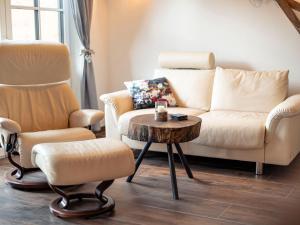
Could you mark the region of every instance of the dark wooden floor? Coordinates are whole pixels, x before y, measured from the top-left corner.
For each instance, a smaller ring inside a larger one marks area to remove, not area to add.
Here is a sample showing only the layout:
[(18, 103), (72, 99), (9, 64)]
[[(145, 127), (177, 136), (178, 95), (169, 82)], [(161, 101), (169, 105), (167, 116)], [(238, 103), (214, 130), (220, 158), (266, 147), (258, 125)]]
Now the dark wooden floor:
[[(33, 225), (60, 224), (105, 224), (109, 225), (150, 224), (176, 224), (185, 225), (189, 224), (206, 225), (218, 224), (227, 225), (243, 224), (268, 225), (280, 224), (291, 225), (293, 220), (295, 225), (300, 225), (299, 215), (300, 203), (300, 156), (289, 167), (267, 166), (264, 176), (258, 177), (254, 176), (254, 164), (222, 160), (215, 160), (196, 157), (188, 157), (195, 176), (195, 180), (188, 179), (178, 160), (176, 164), (177, 170), (180, 201), (172, 201), (170, 186), (168, 165), (165, 154), (155, 154), (151, 153), (144, 162), (132, 184), (126, 183), (124, 179), (117, 180), (107, 192), (116, 200), (116, 209), (112, 215), (89, 220), (81, 219), (64, 220), (56, 218), (49, 213), (48, 202), (57, 196), (50, 192), (42, 192), (36, 193), (24, 192), (12, 189), (4, 183), (3, 176), (10, 167), (7, 160), (0, 160), (0, 224)], [(79, 189), (93, 190), (96, 184), (88, 184)]]

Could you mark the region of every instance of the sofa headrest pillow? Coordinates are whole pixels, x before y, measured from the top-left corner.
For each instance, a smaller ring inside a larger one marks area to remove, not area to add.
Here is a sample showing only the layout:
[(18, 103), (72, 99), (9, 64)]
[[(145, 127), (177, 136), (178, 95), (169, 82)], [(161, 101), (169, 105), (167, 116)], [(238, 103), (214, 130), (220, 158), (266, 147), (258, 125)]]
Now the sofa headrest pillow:
[(159, 62), (160, 68), (173, 69), (201, 69), (206, 70), (215, 68), (215, 58), (213, 53), (209, 52), (161, 52), (159, 56)]

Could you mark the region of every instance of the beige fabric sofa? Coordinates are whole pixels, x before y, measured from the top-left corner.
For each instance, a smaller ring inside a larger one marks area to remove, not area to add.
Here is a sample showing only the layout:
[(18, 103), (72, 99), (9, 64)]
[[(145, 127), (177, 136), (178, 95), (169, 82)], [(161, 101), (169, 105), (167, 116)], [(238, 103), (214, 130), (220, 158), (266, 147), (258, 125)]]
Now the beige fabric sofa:
[[(199, 138), (191, 142), (182, 144), (185, 154), (256, 162), (258, 174), (262, 173), (262, 167), (263, 163), (287, 165), (293, 160), (300, 150), (300, 140), (299, 136), (300, 130), (300, 95), (287, 97), (288, 89), (288, 71), (260, 72), (223, 69), (219, 67), (215, 69), (214, 55), (210, 53), (161, 53), (159, 60), (160, 68), (155, 71), (155, 77), (166, 77), (170, 83), (178, 104), (176, 108), (169, 108), (169, 113), (181, 113), (202, 117), (202, 125)], [(105, 103), (105, 123), (107, 136), (122, 140), (133, 148), (142, 149), (145, 143), (134, 141), (127, 138), (128, 125), (131, 118), (140, 114), (154, 113), (152, 109), (133, 110), (132, 99), (127, 90), (124, 90), (103, 95), (99, 98)], [(153, 144), (150, 150), (157, 151), (165, 151), (165, 146), (158, 144)]]

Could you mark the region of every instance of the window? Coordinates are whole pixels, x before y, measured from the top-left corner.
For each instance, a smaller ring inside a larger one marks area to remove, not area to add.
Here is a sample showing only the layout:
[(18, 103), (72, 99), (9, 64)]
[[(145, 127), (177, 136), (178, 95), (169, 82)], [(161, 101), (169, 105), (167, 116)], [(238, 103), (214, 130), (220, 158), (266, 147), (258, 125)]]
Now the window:
[(64, 42), (64, 37), (63, 4), (63, 0), (0, 0), (1, 5), (0, 12), (2, 14), (0, 18), (6, 22), (1, 21), (1, 33), (2, 39), (25, 40), (33, 40), (56, 41)]

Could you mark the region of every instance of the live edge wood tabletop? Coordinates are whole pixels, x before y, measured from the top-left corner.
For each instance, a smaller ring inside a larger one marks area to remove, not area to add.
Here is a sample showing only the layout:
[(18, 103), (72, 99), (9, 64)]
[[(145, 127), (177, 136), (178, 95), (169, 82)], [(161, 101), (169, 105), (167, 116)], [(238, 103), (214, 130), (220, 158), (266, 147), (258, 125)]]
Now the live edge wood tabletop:
[(164, 143), (168, 144), (188, 142), (198, 137), (200, 133), (201, 118), (193, 116), (189, 116), (187, 120), (179, 121), (169, 119), (167, 122), (161, 122), (155, 121), (153, 114), (146, 114), (144, 115), (140, 115), (135, 117), (130, 120), (128, 132), (128, 137), (134, 140), (147, 142), (151, 141), (154, 143)]

